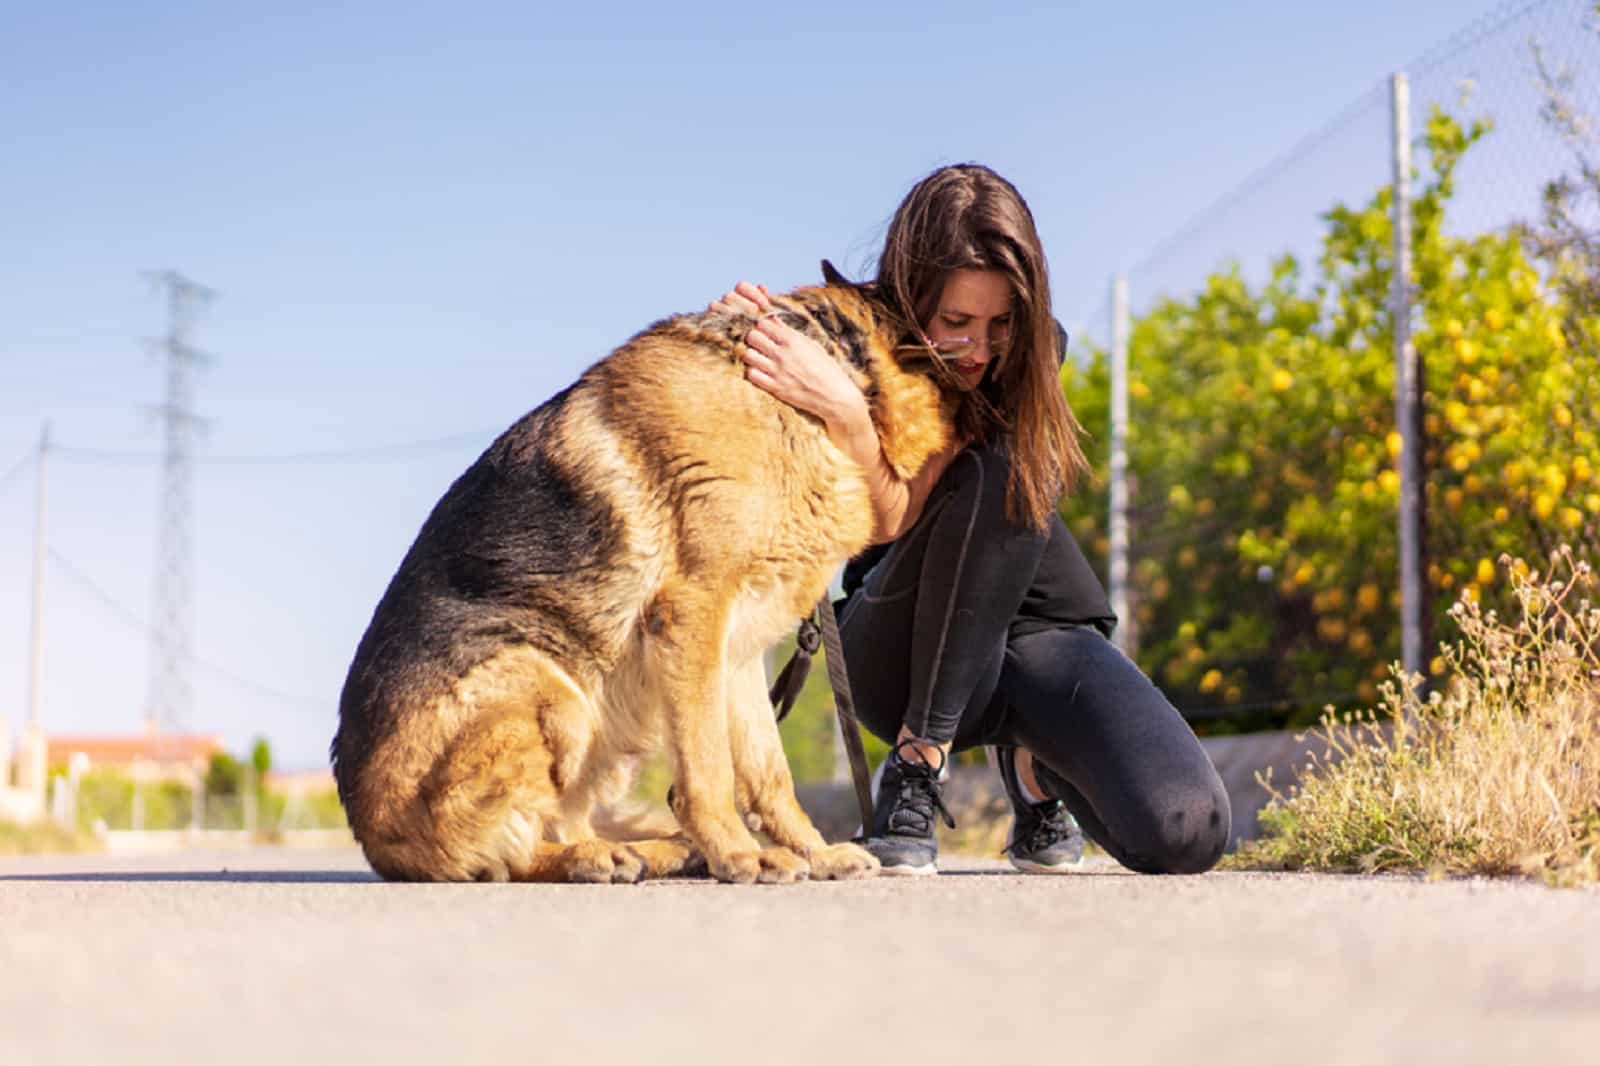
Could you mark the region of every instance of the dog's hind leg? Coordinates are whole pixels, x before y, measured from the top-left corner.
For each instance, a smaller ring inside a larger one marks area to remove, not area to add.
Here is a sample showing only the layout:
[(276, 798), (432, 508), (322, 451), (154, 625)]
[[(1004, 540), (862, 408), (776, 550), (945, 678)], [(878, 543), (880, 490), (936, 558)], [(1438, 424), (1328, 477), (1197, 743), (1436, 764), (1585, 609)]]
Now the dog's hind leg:
[(812, 879), (846, 879), (872, 876), (880, 866), (871, 854), (851, 843), (828, 845), (796, 798), (793, 780), (769, 698), (761, 661), (755, 658), (729, 672), (729, 713), (734, 765), (741, 804), (760, 818), (762, 830), (776, 842), (808, 859)]
[(647, 876), (646, 860), (635, 850), (636, 846), (597, 839), (589, 839), (565, 844), (542, 842), (537, 844), (530, 860), (511, 870), (511, 879), (519, 881), (604, 883), (609, 882), (634, 883)]
[(628, 842), (626, 846), (644, 863), (644, 876), (648, 878), (659, 878), (690, 875), (704, 875), (707, 871), (706, 861), (685, 836), (670, 837)]
[(421, 779), (404, 818), (395, 820), (375, 839), (363, 841), (376, 868), (387, 876), (429, 880), (529, 880), (636, 881), (644, 874), (644, 861), (621, 843), (595, 839), (587, 827), (588, 791), (593, 787), (584, 766), (594, 741), (594, 714), (584, 695), (559, 667), (534, 650), (521, 647), (481, 663), (457, 683), (448, 705), (431, 713), (456, 719), (455, 731)]

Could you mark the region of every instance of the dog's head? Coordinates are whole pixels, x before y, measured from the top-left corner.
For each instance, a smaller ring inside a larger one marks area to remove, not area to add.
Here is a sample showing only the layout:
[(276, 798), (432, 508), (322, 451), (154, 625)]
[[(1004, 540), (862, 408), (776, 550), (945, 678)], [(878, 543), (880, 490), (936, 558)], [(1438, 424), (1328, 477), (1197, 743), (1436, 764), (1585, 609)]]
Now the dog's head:
[(922, 345), (907, 344), (908, 326), (882, 298), (873, 283), (858, 284), (845, 278), (826, 259), (821, 263), (825, 285), (804, 287), (774, 299), (774, 314), (788, 325), (822, 342), (849, 370), (866, 397), (887, 460), (900, 478), (913, 477), (932, 453), (944, 447), (952, 434), (957, 393), (939, 386), (950, 371)]

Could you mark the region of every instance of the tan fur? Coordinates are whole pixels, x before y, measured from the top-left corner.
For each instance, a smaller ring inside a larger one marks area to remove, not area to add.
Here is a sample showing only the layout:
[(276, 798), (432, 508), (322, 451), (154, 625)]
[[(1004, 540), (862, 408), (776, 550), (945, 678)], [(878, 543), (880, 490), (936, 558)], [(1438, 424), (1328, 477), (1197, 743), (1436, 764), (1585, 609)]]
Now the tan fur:
[[(766, 692), (761, 657), (821, 597), (837, 565), (867, 544), (874, 523), (864, 472), (829, 441), (821, 424), (745, 382), (739, 355), (747, 320), (706, 313), (659, 323), (592, 367), (560, 404), (515, 426), (480, 463), (545, 462), (580, 490), (603, 500), (612, 522), (602, 558), (576, 572), (528, 575), (526, 600), (559, 605), (555, 612), (497, 606), (496, 622), (510, 634), (457, 673), (439, 655), (395, 651), (410, 621), (386, 597), (351, 670), (333, 753), (351, 824), (375, 869), (387, 877), (414, 879), (632, 880), (681, 872), (701, 857), (718, 879), (744, 882), (866, 875), (877, 864), (854, 845), (828, 846), (799, 807)], [(869, 339), (850, 370), (868, 394), (886, 458), (906, 478), (949, 440), (950, 406), (930, 379), (896, 364), (893, 332), (855, 291), (832, 285), (778, 301), (809, 322), (824, 303)], [(673, 759), (676, 832), (660, 827), (647, 840), (626, 842), (615, 825), (600, 840), (593, 821), (625, 795), (638, 759), (664, 746)], [(754, 814), (775, 845), (762, 848), (741, 815)], [(850, 352), (823, 337), (848, 366)], [(426, 553), (427, 525), (412, 554)]]

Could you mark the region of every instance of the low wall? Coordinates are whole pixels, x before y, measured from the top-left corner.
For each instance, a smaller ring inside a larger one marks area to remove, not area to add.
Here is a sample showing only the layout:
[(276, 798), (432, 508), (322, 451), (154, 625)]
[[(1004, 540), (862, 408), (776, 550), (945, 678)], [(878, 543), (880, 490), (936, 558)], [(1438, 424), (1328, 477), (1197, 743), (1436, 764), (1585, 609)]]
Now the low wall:
[[(1313, 754), (1320, 756), (1326, 753), (1326, 744), (1308, 732), (1279, 731), (1200, 739), (1229, 793), (1232, 815), (1230, 848), (1259, 835), (1258, 814), (1271, 797), (1255, 778), (1270, 769), (1274, 788), (1286, 792)], [(997, 774), (987, 766), (955, 768), (945, 788), (945, 800), (960, 822), (975, 817), (1007, 817), (1008, 807)], [(849, 784), (814, 783), (797, 786), (798, 797), (825, 837), (831, 840), (847, 839), (856, 832), (860, 819), (853, 789)]]
[[(23, 824), (35, 822), (44, 816), (43, 796), (36, 791), (11, 788), (0, 784), (0, 820)], [(4, 764), (0, 762), (0, 772), (4, 771)]]
[(97, 836), (108, 853), (127, 854), (144, 854), (174, 852), (192, 848), (202, 848), (210, 850), (247, 849), (264, 843), (299, 848), (326, 848), (354, 847), (354, 840), (348, 830), (291, 830), (267, 835), (255, 834), (240, 830), (108, 830)]

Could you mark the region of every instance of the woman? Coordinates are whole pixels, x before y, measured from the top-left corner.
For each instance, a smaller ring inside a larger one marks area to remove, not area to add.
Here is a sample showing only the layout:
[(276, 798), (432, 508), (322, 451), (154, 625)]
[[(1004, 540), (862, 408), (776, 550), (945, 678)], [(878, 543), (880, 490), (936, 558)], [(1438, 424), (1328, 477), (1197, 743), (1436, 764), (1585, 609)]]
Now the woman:
[[(1007, 852), (1018, 869), (1049, 873), (1075, 866), (1083, 845), (1072, 819), (1123, 865), (1142, 872), (1192, 873), (1210, 869), (1226, 847), (1230, 815), (1224, 787), (1192, 731), (1151, 682), (1107, 640), (1115, 622), (1103, 590), (1056, 511), (1057, 500), (1087, 468), (1058, 378), (1065, 340), (1053, 320), (1045, 260), (1030, 211), (1013, 186), (986, 167), (969, 164), (936, 170), (907, 194), (889, 227), (875, 285), (878, 295), (907, 322), (907, 343), (929, 346), (941, 355), (948, 387), (962, 393), (955, 442), (909, 481), (896, 477), (881, 454), (863, 395), (819, 346), (773, 317), (760, 318), (747, 337), (746, 377), (755, 385), (824, 421), (831, 440), (868, 471), (876, 518), (875, 544), (846, 567), (840, 625), (850, 679), (863, 724), (894, 747), (886, 761), (866, 845), (890, 873), (936, 873), (935, 812), (951, 821), (940, 800), (940, 775), (951, 750), (994, 744), (1015, 817)], [(770, 307), (764, 287), (742, 282), (712, 308), (759, 315)]]

